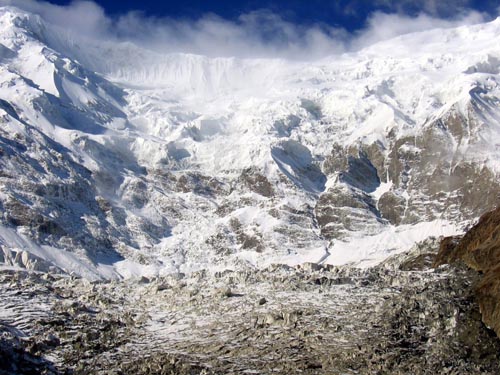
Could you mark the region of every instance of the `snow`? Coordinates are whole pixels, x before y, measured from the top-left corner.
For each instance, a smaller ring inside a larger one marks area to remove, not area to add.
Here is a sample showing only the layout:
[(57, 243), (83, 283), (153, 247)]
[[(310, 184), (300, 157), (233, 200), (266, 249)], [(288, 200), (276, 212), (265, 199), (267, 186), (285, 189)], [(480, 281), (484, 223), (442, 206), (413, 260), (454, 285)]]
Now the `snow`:
[(0, 225), (0, 245), (12, 249), (17, 250), (26, 251), (63, 269), (68, 273), (73, 273), (92, 280), (96, 280), (105, 277), (112, 278), (116, 277), (116, 273), (108, 271), (101, 273), (94, 267), (88, 263), (86, 259), (78, 257), (76, 254), (49, 246), (37, 244), (23, 233), (7, 227)]
[(463, 233), (463, 229), (456, 224), (441, 220), (433, 220), (435, 221), (419, 223), (414, 225), (390, 226), (377, 235), (351, 238), (347, 241), (335, 241), (333, 245), (329, 249), (330, 256), (325, 259), (323, 263), (335, 265), (351, 264), (360, 267), (367, 267), (375, 265), (381, 262), (390, 256), (409, 250), (415, 243), (420, 242), (429, 237), (437, 237), (458, 235)]
[(379, 186), (376, 190), (371, 193), (372, 196), (377, 202), (383, 194), (390, 191), (393, 185), (394, 184), (390, 181), (386, 182), (381, 182)]
[[(289, 223), (287, 214), (270, 215), (284, 207), (305, 213), (304, 207), (314, 207), (319, 195), (337, 183), (337, 174), (324, 175), (319, 166), (330, 154), (334, 143), (347, 148), (361, 143), (388, 146), (394, 134), (400, 138), (418, 134), (428, 124), (456, 106), (465, 117), (471, 101), (485, 109), (484, 121), (487, 125), (473, 141), (455, 145), (461, 161), (472, 161), (500, 173), (500, 79), (500, 22), (410, 34), (372, 45), (365, 49), (306, 63), (279, 59), (212, 58), (187, 54), (162, 54), (128, 43), (86, 40), (45, 24), (43, 33), (31, 33), (22, 27), (38, 29), (44, 22), (12, 7), (0, 7), (0, 99), (14, 104), (18, 119), (0, 106), (4, 132), (26, 134), (25, 124), (35, 124), (38, 130), (68, 150), (68, 156), (101, 177), (97, 190), (121, 212), (128, 231), (120, 245), (126, 259), (109, 264), (92, 261), (70, 249), (39, 245), (11, 227), (0, 227), (0, 241), (5, 246), (24, 249), (68, 271), (91, 277), (129, 277), (230, 267), (241, 262), (259, 267), (272, 263), (320, 262), (366, 266), (405, 250), (426, 237), (460, 233), (461, 223), (435, 221), (397, 227), (385, 225), (379, 234), (353, 233), (347, 240), (330, 243), (322, 238), (312, 216), (304, 215), (306, 222)], [(232, 192), (222, 196), (177, 191), (162, 180), (148, 180), (147, 171), (208, 175)], [(230, 253), (226, 258), (208, 251), (207, 241), (228, 227), (234, 217), (241, 222), (246, 233), (263, 239), (266, 250), (260, 254), (230, 242)], [(276, 191), (272, 199), (242, 192), (228, 183), (250, 167), (263, 172)], [(392, 182), (380, 175), (382, 183), (371, 195), (375, 202), (394, 187)], [(300, 246), (278, 231), (286, 232), (283, 228), (298, 232)], [(235, 208), (227, 217), (215, 213), (224, 204)], [(149, 206), (137, 208), (130, 201), (149, 198)], [(146, 191), (133, 190), (138, 180), (150, 185)], [(418, 154), (419, 148), (406, 145), (400, 151)], [(167, 223), (168, 231), (143, 229)], [(119, 223), (120, 215), (114, 212), (105, 219)], [(147, 264), (137, 261), (137, 253), (147, 258)], [(86, 226), (98, 221), (93, 217), (87, 218)]]

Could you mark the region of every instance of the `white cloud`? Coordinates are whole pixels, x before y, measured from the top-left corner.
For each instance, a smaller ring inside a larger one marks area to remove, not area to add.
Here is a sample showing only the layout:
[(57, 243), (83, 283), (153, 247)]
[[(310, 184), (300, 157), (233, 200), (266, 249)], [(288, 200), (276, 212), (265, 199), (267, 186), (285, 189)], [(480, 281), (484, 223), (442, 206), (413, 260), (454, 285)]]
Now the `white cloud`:
[[(259, 57), (279, 57), (297, 59), (314, 59), (341, 52), (350, 49), (355, 49), (406, 33), (420, 31), (438, 27), (445, 28), (485, 21), (485, 16), (474, 11), (462, 12), (450, 21), (426, 14), (411, 17), (400, 14), (373, 13), (368, 20), (365, 29), (349, 34), (345, 30), (322, 24), (306, 25), (298, 25), (287, 21), (279, 15), (266, 10), (260, 10), (244, 14), (235, 20), (227, 20), (212, 14), (208, 14), (196, 20), (148, 17), (138, 12), (131, 12), (115, 18), (108, 17), (100, 6), (91, 1), (76, 1), (65, 7), (34, 0), (0, 0), (0, 5), (11, 5), (39, 14), (48, 22), (81, 35), (96, 39), (111, 39), (126, 40), (164, 52), (185, 52), (216, 56)], [(432, 0), (426, 0), (426, 6), (431, 9), (437, 4)]]
[(241, 15), (237, 20), (233, 21), (226, 20), (212, 14), (206, 15), (197, 20), (178, 20), (170, 18), (155, 19), (146, 18), (137, 13), (130, 13), (120, 18), (116, 23), (115, 33), (126, 39), (139, 40), (153, 48), (168, 51), (178, 51), (220, 56), (237, 56), (241, 57), (266, 56), (294, 57), (307, 52), (311, 58), (322, 56), (327, 50), (331, 53), (342, 51), (344, 46), (341, 36), (346, 33), (342, 30), (329, 27), (324, 25), (302, 26), (293, 24), (284, 20), (280, 16), (265, 10), (261, 10)]
[(400, 35), (439, 28), (448, 28), (457, 27), (463, 25), (470, 25), (485, 22), (485, 17), (483, 14), (473, 11), (462, 14), (459, 18), (449, 20), (437, 18), (424, 13), (419, 14), (417, 17), (411, 17), (399, 14), (388, 14), (377, 12), (372, 15), (368, 20), (366, 29), (362, 30), (357, 37), (353, 39), (352, 48), (360, 48), (377, 42), (382, 40), (386, 40)]
[(472, 2), (471, 0), (374, 0), (374, 4), (377, 6), (383, 6), (392, 11), (400, 13), (407, 13), (411, 11), (424, 12), (436, 17), (442, 16), (451, 17), (455, 17), (469, 8)]
[(60, 6), (45, 2), (30, 0), (0, 0), (0, 5), (9, 5), (17, 7), (26, 11), (38, 14), (46, 21), (72, 31), (76, 33), (94, 37), (100, 34), (107, 34), (112, 26), (112, 22), (105, 14), (103, 8), (91, 1), (76, 1), (66, 6)]

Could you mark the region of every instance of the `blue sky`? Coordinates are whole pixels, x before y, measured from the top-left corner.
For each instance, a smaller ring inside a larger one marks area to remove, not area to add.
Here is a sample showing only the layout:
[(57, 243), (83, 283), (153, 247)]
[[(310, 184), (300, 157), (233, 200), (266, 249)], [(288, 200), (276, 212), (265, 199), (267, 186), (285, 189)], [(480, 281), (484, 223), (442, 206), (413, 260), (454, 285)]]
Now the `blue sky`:
[[(373, 12), (395, 13), (413, 16), (423, 13), (436, 17), (448, 19), (457, 17), (469, 10), (475, 10), (495, 17), (500, 3), (496, 0), (396, 0), (251, 0), (188, 0), (172, 1), (150, 0), (137, 1), (129, 0), (102, 0), (95, 2), (103, 7), (108, 15), (113, 16), (121, 15), (131, 11), (140, 11), (146, 16), (198, 19), (207, 14), (212, 13), (229, 20), (235, 20), (243, 14), (264, 9), (280, 15), (283, 19), (296, 24), (309, 24), (324, 23), (331, 26), (342, 27), (349, 31), (355, 31), (364, 27), (367, 19)], [(55, 4), (67, 5), (71, 1), (63, 1), (51, 0)]]
[(499, 6), (498, 0), (341, 0), (337, 1), (319, 0), (253, 0), (243, 1), (219, 0), (135, 1), (127, 0), (78, 1), (0, 0), (0, 5), (10, 5), (39, 14), (50, 23), (82, 36), (98, 40), (127, 41), (161, 52), (171, 53), (176, 52), (201, 54), (211, 56), (232, 56), (244, 58), (259, 57), (274, 57), (299, 60), (310, 60), (359, 49), (371, 44), (403, 34), (437, 28), (446, 28), (485, 22), (497, 17)]

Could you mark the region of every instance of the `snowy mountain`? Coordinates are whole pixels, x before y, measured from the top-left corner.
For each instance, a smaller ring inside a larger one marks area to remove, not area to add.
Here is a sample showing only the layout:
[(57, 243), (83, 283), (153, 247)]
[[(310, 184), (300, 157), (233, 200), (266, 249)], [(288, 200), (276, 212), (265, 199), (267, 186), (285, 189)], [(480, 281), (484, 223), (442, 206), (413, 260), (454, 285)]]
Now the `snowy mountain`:
[(207, 269), (263, 267), (273, 263), (297, 264), (310, 261), (331, 264), (372, 265), (430, 236), (454, 235), (496, 203), (500, 192), (500, 19), (484, 24), (409, 34), (373, 45), (365, 49), (312, 62), (265, 59), (212, 58), (183, 54), (162, 54), (128, 43), (91, 41), (48, 24), (38, 16), (9, 6), (0, 8), (0, 218), (0, 260), (9, 265), (81, 275), (89, 279), (161, 275)]

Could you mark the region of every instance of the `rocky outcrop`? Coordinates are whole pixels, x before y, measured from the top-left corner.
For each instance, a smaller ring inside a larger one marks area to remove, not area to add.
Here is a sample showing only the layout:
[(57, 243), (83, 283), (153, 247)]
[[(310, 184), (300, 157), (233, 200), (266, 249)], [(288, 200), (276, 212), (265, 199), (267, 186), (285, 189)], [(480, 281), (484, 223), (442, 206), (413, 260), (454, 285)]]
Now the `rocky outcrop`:
[(265, 197), (273, 197), (275, 193), (272, 185), (266, 177), (254, 168), (248, 168), (243, 170), (240, 177), (240, 181), (243, 185), (247, 187), (252, 191)]
[[(387, 133), (386, 143), (376, 142), (370, 144), (332, 145), (331, 152), (326, 158), (322, 166), (325, 174), (335, 181), (334, 186), (324, 192), (318, 201), (317, 208), (323, 218), (319, 223), (323, 232), (330, 233), (332, 226), (344, 227), (351, 232), (350, 223), (355, 220), (360, 208), (371, 220), (377, 218), (394, 225), (411, 224), (438, 219), (446, 219), (456, 223), (474, 219), (494, 205), (500, 193), (500, 185), (495, 171), (485, 163), (479, 163), (467, 154), (474, 150), (481, 151), (481, 134), (490, 126), (483, 116), (484, 108), (478, 104), (478, 96), (472, 89), (470, 102), (464, 110), (455, 104), (437, 118), (428, 121), (422, 128), (421, 132), (409, 136), (398, 134), (397, 127)], [(346, 205), (341, 202), (333, 205), (329, 196), (332, 190), (342, 183), (357, 192), (351, 195), (350, 203)], [(337, 214), (325, 220), (325, 215), (321, 211), (341, 211), (343, 206), (354, 208), (346, 215)], [(391, 188), (379, 196), (372, 194), (382, 182), (389, 183)], [(366, 202), (370, 201), (370, 207), (366, 207)]]
[(383, 222), (375, 206), (375, 203), (371, 196), (359, 189), (352, 187), (347, 184), (339, 183), (329, 189), (320, 196), (315, 208), (315, 212), (319, 227), (321, 228), (321, 235), (330, 240), (335, 239), (342, 239), (354, 231), (358, 231), (362, 230), (369, 234), (374, 234), (379, 230)]
[(454, 237), (445, 238), (441, 244), (440, 251), (433, 265), (438, 266), (446, 263), (451, 264), (462, 263), (482, 274), (480, 281), (475, 285), (476, 297), (481, 310), (483, 321), (490, 327), (500, 336), (500, 207), (483, 215), (475, 226), (470, 229), (462, 238)]

